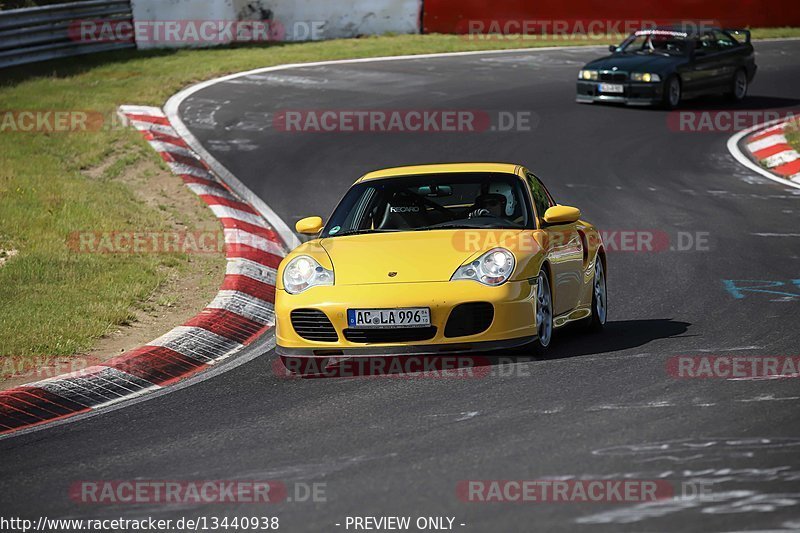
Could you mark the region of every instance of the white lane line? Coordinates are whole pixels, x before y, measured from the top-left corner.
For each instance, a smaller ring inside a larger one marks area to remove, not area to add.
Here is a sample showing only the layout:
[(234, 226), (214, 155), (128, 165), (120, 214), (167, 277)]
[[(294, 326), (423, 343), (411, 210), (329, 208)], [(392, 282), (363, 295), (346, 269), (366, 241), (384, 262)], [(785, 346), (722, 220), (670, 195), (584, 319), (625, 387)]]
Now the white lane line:
[(800, 237), (800, 233), (750, 233), (754, 236), (765, 237)]

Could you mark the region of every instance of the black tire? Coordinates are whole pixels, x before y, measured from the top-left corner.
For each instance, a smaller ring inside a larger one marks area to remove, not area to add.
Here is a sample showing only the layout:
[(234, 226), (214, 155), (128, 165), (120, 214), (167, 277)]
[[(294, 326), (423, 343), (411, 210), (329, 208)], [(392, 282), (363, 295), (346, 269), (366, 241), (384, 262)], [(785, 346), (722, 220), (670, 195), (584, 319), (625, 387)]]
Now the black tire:
[(747, 93), (749, 89), (749, 84), (747, 74), (744, 68), (736, 71), (731, 82), (731, 86), (727, 94), (729, 99), (735, 102), (741, 102), (747, 97)]
[(595, 275), (592, 288), (592, 315), (583, 321), (587, 330), (591, 332), (599, 332), (603, 330), (607, 321), (608, 307), (605, 267), (600, 257), (598, 256), (595, 263)]
[(663, 90), (663, 100), (662, 104), (665, 109), (675, 109), (680, 106), (683, 98), (681, 79), (676, 75), (671, 75), (665, 82)]
[(543, 268), (537, 279), (536, 298), (537, 302), (535, 319), (537, 328), (537, 339), (532, 343), (534, 352), (538, 355), (545, 355), (552, 342), (553, 330), (553, 305), (552, 292), (548, 272)]

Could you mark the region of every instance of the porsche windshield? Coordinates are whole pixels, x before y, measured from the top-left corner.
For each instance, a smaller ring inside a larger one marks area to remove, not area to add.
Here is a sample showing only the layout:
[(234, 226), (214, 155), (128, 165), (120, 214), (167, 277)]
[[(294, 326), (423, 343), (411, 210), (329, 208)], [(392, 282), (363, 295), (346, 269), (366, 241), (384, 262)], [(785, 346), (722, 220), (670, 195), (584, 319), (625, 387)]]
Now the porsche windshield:
[(652, 54), (676, 56), (683, 56), (688, 54), (688, 43), (686, 34), (681, 32), (659, 31), (653, 31), (649, 32), (638, 32), (627, 39), (620, 47), (619, 51), (628, 54), (638, 54), (643, 55)]
[(470, 228), (503, 229), (516, 229), (532, 227), (533, 219), (522, 179), (514, 175), (495, 173), (449, 173), (414, 177), (403, 177), (367, 181), (351, 188), (338, 207), (323, 232), (323, 238), (368, 233)]

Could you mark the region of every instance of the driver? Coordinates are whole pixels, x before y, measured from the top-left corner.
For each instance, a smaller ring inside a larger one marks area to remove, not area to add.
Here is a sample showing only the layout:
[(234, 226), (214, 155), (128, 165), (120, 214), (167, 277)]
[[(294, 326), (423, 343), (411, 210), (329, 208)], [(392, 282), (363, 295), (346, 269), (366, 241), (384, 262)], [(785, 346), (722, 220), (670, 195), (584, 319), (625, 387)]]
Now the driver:
[(502, 183), (495, 183), (488, 188), (487, 192), (477, 197), (469, 218), (473, 218), (485, 216), (489, 216), (497, 218), (508, 218), (514, 215), (515, 207), (513, 189), (510, 185)]

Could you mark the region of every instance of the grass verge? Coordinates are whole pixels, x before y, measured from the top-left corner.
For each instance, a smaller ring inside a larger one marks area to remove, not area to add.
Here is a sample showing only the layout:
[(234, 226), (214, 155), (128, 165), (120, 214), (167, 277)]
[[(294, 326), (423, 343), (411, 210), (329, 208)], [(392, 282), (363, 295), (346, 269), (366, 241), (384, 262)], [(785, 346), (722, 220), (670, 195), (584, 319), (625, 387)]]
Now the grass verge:
[[(221, 257), (202, 258), (162, 254), (115, 255), (74, 253), (67, 245), (70, 233), (84, 231), (167, 231), (179, 228), (190, 230), (213, 221), (210, 214), (190, 216), (169, 206), (170, 194), (143, 199), (134, 182), (148, 178), (171, 179), (157, 157), (134, 132), (114, 126), (112, 118), (119, 104), (162, 105), (167, 98), (189, 84), (230, 73), (279, 64), (364, 57), (569, 45), (601, 45), (622, 40), (616, 35), (601, 39), (535, 39), (469, 40), (461, 36), (437, 35), (405, 35), (294, 44), (279, 44), (215, 49), (147, 52), (123, 51), (41, 64), (5, 71), (0, 84), (0, 110), (13, 111), (83, 110), (101, 114), (107, 120), (99, 131), (72, 133), (19, 133), (0, 130), (0, 337), (0, 357), (69, 356), (89, 350), (101, 339), (124, 325), (137, 320), (138, 312), (152, 300), (175, 301), (168, 282), (195, 272), (213, 271), (212, 263)], [(754, 38), (800, 37), (799, 28), (753, 30)]]

